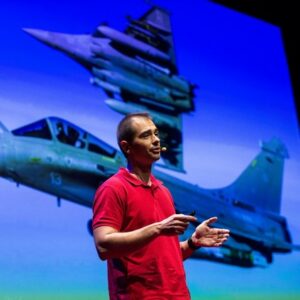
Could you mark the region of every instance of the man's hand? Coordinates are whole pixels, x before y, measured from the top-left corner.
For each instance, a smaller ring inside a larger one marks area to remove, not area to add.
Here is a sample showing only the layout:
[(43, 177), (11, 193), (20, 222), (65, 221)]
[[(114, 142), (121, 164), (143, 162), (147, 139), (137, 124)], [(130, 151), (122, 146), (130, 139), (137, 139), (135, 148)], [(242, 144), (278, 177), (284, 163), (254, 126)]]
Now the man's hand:
[(220, 246), (228, 239), (230, 231), (226, 229), (212, 228), (208, 226), (215, 222), (216, 222), (218, 218), (216, 217), (212, 217), (202, 222), (196, 229), (191, 238), (195, 246), (212, 247), (218, 247)]
[(160, 234), (165, 235), (179, 235), (183, 233), (187, 228), (189, 224), (189, 222), (193, 222), (197, 220), (194, 216), (187, 215), (181, 214), (174, 214), (160, 222), (159, 225)]

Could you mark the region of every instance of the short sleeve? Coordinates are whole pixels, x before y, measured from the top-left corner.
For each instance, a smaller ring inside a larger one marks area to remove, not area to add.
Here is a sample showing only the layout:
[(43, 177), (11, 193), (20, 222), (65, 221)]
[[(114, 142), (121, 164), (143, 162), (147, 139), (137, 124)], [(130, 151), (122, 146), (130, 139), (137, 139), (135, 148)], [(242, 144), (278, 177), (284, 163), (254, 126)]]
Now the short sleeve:
[(124, 199), (122, 199), (116, 189), (111, 186), (105, 185), (105, 184), (98, 188), (95, 195), (93, 207), (93, 221), (92, 225), (93, 229), (102, 226), (109, 226), (114, 228), (119, 231), (120, 231), (122, 225), (122, 221), (124, 216), (124, 205), (123, 203)]

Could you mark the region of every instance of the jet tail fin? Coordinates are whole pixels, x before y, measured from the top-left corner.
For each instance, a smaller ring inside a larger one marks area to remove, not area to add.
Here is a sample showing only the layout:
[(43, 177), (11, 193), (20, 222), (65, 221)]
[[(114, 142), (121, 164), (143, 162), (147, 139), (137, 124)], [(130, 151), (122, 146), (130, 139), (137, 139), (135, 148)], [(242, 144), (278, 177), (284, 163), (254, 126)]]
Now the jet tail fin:
[(126, 29), (126, 33), (131, 36), (146, 43), (167, 54), (170, 58), (171, 64), (167, 66), (172, 73), (177, 73), (175, 53), (174, 50), (174, 45), (170, 17), (170, 13), (166, 10), (157, 6), (153, 6), (142, 16), (136, 20), (128, 17), (129, 25)]
[(277, 138), (273, 138), (267, 142), (261, 142), (261, 151), (252, 161), (242, 174), (229, 186), (224, 189), (232, 198), (242, 202), (270, 212), (276, 213), (280, 212), (282, 186), (284, 163), (284, 159), (289, 157), (288, 152), (284, 144)]

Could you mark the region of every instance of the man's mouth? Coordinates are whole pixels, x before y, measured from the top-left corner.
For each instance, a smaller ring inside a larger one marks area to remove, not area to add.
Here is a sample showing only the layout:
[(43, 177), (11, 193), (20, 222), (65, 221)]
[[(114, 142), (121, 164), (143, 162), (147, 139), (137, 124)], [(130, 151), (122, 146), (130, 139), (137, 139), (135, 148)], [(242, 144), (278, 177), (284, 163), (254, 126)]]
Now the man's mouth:
[(151, 148), (151, 152), (152, 152), (156, 154), (157, 154), (161, 152), (161, 148), (159, 147), (153, 147), (155, 148)]

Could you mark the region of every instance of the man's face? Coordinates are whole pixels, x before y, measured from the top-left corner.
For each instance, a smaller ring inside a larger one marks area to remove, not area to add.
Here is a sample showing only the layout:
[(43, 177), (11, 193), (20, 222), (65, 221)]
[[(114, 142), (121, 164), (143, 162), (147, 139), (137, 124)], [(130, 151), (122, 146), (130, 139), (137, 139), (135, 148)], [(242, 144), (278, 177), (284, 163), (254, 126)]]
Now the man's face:
[(134, 137), (132, 142), (128, 144), (127, 159), (132, 163), (143, 165), (147, 165), (151, 164), (159, 159), (161, 150), (160, 145), (160, 141), (157, 127), (155, 125), (151, 119), (141, 117), (137, 117), (132, 119), (132, 127), (135, 133)]

